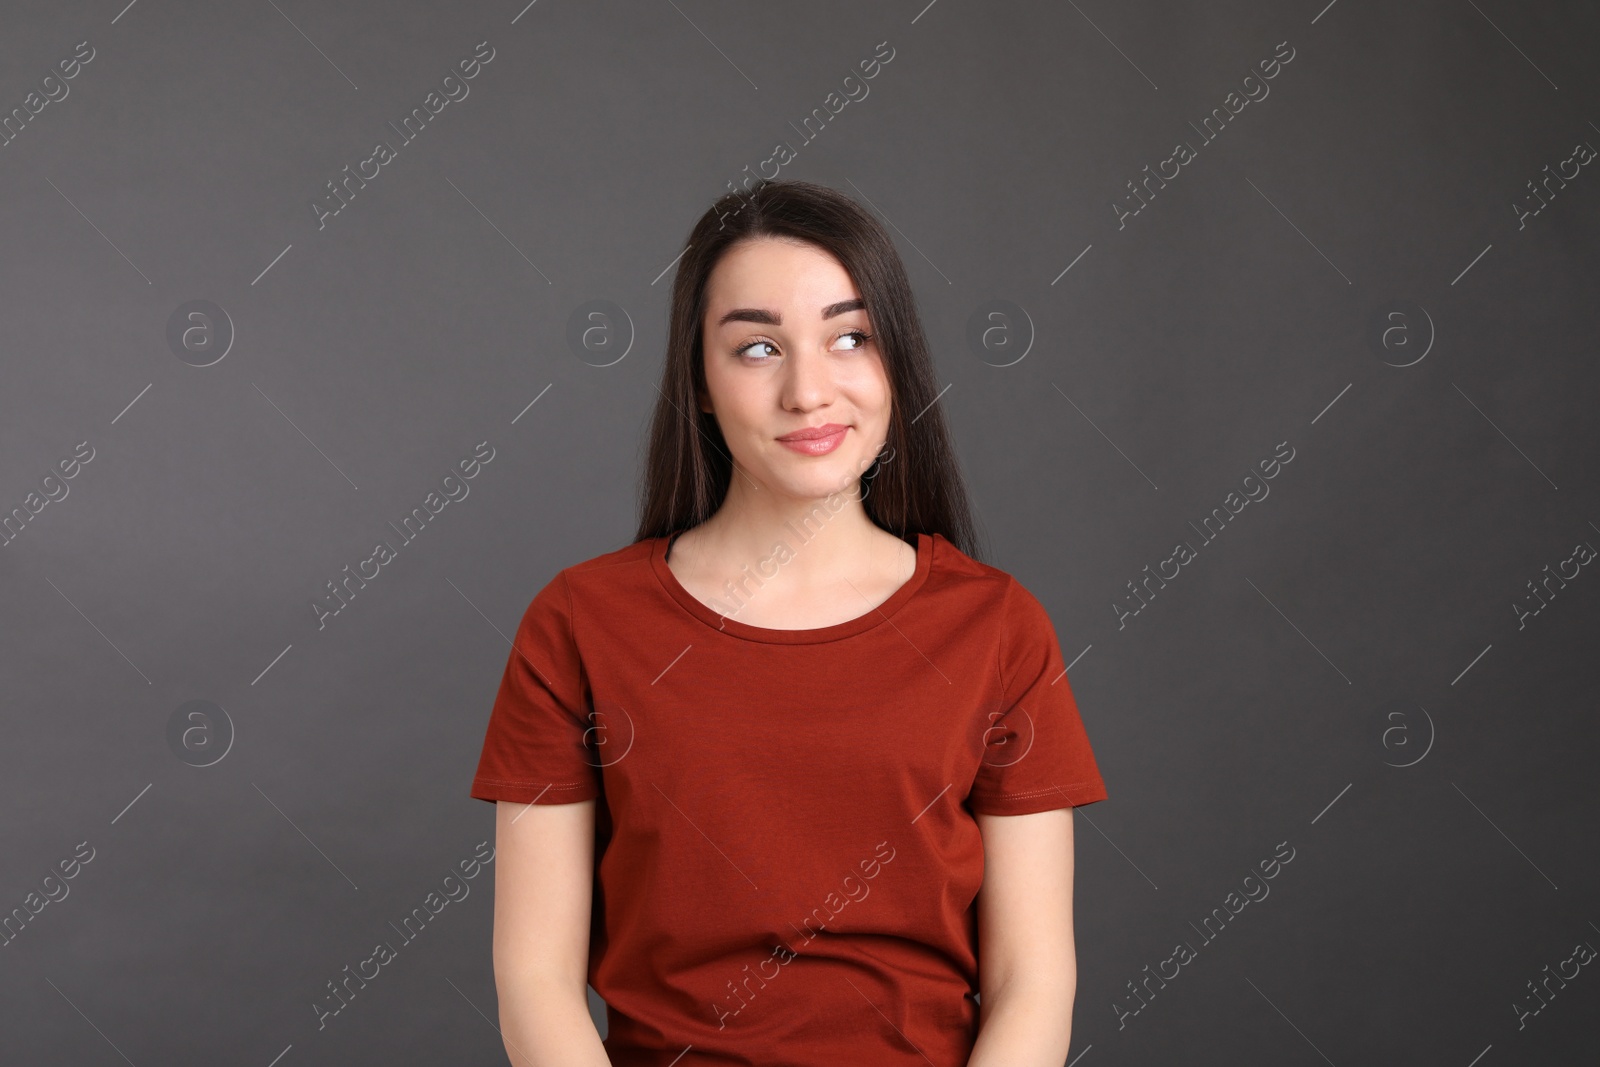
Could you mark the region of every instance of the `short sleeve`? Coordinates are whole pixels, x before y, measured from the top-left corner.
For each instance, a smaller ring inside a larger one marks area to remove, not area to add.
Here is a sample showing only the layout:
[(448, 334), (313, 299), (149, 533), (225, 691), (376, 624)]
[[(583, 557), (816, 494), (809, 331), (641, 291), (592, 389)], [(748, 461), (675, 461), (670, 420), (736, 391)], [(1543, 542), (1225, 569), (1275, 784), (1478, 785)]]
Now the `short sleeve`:
[(991, 717), (984, 735), (984, 755), (968, 799), (973, 813), (1015, 815), (1089, 804), (1108, 797), (1070, 686), (1054, 628), (1043, 605), (1013, 577), (1006, 592), (999, 656), (1003, 692), (999, 708)]
[(601, 791), (599, 764), (588, 741), (590, 696), (586, 677), (574, 636), (570, 585), (564, 570), (541, 589), (526, 609), (513, 642), (493, 706), (470, 795), (480, 800), (546, 804), (573, 803), (597, 797)]

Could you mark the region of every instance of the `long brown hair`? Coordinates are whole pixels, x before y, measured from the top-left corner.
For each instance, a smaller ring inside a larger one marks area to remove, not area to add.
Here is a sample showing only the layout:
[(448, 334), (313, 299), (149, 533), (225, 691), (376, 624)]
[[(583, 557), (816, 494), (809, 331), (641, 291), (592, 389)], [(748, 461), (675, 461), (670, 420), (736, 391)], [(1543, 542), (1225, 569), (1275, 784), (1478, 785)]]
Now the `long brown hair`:
[(862, 295), (883, 357), (892, 400), (887, 448), (865, 473), (863, 508), (873, 523), (915, 545), (916, 533), (939, 533), (965, 554), (978, 559), (979, 551), (968, 499), (937, 399), (939, 389), (905, 268), (889, 236), (875, 218), (846, 195), (822, 185), (796, 180), (762, 180), (747, 192), (724, 194), (703, 214), (690, 233), (674, 277), (665, 361), (649, 437), (648, 455), (640, 486), (640, 519), (635, 540), (665, 536), (696, 526), (710, 517), (724, 501), (733, 473), (732, 460), (713, 413), (701, 411), (699, 400), (706, 392), (702, 334), (708, 277), (725, 251), (743, 239), (772, 236), (803, 240), (832, 254), (851, 276)]

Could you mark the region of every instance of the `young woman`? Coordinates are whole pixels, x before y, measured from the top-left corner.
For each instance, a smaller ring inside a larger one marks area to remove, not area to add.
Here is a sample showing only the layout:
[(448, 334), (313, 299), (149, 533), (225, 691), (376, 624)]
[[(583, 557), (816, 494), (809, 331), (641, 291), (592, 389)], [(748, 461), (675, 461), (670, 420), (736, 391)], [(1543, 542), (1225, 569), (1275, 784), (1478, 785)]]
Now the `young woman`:
[[(1106, 798), (1047, 612), (1010, 574), (975, 560), (971, 516), (937, 401), (939, 390), (904, 268), (883, 228), (848, 197), (815, 184), (780, 180), (716, 202), (690, 233), (673, 288), (667, 355), (651, 440), (635, 542), (564, 569), (536, 595), (521, 621), (493, 707), (471, 795), (498, 804), (494, 962), (505, 1048), (516, 1067), (689, 1067), (697, 1065), (1056, 1067), (1067, 1058), (1076, 972), (1072, 918), (1073, 808)], [(586, 983), (607, 1003), (608, 1034), (603, 1043), (587, 1009)]]

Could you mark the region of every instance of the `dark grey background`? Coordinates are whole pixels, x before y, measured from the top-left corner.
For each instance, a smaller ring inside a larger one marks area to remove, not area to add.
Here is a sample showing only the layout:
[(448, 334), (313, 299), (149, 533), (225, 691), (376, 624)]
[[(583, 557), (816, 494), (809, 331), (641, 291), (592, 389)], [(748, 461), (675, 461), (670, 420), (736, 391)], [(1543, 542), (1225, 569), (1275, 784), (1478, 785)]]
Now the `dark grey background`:
[[(1112, 799), (1078, 812), (1076, 1063), (1563, 1064), (1596, 1056), (1600, 976), (1586, 966), (1520, 1027), (1516, 1006), (1582, 942), (1598, 946), (1594, 686), (1600, 578), (1588, 566), (1519, 627), (1529, 582), (1600, 537), (1594, 415), (1598, 176), (1590, 165), (1519, 228), (1528, 183), (1600, 136), (1594, 5), (1470, 0), (1376, 3), (737, 3), (195, 4), (9, 2), (0, 39), (0, 111), (9, 112), (85, 39), (96, 55), (1, 153), (0, 509), (9, 514), (80, 441), (95, 455), (3, 550), (5, 736), (0, 755), (0, 912), (10, 914), (84, 841), (95, 856), (0, 952), (5, 1059), (34, 1064), (503, 1063), (491, 969), (492, 865), (322, 1030), (312, 1004), (493, 832), (493, 808), (466, 795), (512, 632), (531, 595), (561, 567), (629, 542), (644, 423), (655, 398), (671, 266), (693, 221), (729, 182), (789, 141), (798, 155), (781, 173), (840, 187), (890, 223), (915, 284), (992, 563), (1017, 575), (1049, 607)], [(485, 39), (494, 60), (322, 230), (308, 206)], [(322, 630), (311, 603), (485, 439), (496, 458)], [(236, 331), (225, 358), (198, 368), (167, 343), (168, 319), (194, 299), (218, 304)], [(1285, 440), (1296, 456), (1211, 545), (1190, 530)], [(1296, 55), (1211, 144), (1191, 130), (1285, 40)], [(886, 40), (895, 56), (810, 144), (793, 128)], [(1195, 929), (1283, 841), (1295, 856), (1212, 943)], [(1197, 157), (1123, 228), (1110, 205), (1182, 138)], [(1123, 628), (1112, 605), (1183, 539), (1199, 554)], [(572, 313), (597, 298), (613, 302), (613, 356), (568, 346)], [(1183, 941), (1198, 955), (1139, 1012), (1130, 987)], [(973, 350), (967, 328), (998, 300), (1012, 303), (1002, 348)], [(168, 742), (174, 714), (196, 699), (220, 706), (188, 745)], [(1370, 323), (1399, 310), (1387, 348)]]

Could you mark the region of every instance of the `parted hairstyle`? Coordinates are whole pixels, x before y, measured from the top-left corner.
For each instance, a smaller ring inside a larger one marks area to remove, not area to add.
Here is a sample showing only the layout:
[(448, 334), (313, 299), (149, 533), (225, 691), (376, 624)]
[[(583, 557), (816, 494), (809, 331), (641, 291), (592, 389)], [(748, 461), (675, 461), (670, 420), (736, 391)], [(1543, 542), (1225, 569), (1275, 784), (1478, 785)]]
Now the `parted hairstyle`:
[(903, 263), (884, 228), (851, 198), (826, 186), (798, 180), (762, 180), (747, 192), (723, 194), (700, 218), (689, 235), (674, 278), (665, 358), (640, 486), (637, 541), (684, 531), (708, 519), (721, 506), (733, 474), (732, 460), (714, 414), (700, 410), (699, 400), (707, 391), (702, 354), (708, 278), (724, 253), (741, 240), (770, 236), (803, 240), (833, 255), (853, 279), (863, 299), (885, 367), (892, 400), (886, 447), (862, 475), (859, 487), (840, 487), (852, 496), (859, 495), (870, 521), (914, 545), (916, 533), (940, 533), (963, 553), (979, 559), (976, 533), (965, 488), (941, 411), (933, 365)]

